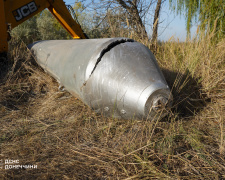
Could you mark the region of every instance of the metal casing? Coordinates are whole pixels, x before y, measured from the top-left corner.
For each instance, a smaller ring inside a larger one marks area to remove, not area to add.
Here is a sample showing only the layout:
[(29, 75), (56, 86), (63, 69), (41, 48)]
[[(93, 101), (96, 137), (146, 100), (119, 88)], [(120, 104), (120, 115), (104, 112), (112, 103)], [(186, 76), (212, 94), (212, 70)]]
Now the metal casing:
[(54, 40), (37, 42), (30, 46), (39, 64), (59, 82), (69, 92), (79, 98), (98, 113), (102, 113), (107, 116), (112, 116), (127, 119), (136, 118), (141, 119), (152, 118), (163, 114), (158, 111), (160, 109), (158, 105), (166, 106), (171, 97), (169, 88), (158, 65), (154, 56), (149, 49), (140, 43), (136, 42), (131, 39), (121, 38), (114, 38), (110, 39), (96, 39), (74, 40)]

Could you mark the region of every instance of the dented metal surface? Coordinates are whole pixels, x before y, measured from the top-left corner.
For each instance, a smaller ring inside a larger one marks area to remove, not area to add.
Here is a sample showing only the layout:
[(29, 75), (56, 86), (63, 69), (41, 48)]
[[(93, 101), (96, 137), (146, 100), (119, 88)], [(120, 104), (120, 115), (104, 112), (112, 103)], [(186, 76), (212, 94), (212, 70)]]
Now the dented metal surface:
[(53, 40), (36, 42), (30, 46), (39, 64), (59, 82), (60, 86), (64, 88), (72, 94), (79, 98), (97, 112), (102, 113), (107, 116), (112, 116), (120, 118), (129, 119), (136, 118), (141, 119), (152, 118), (158, 116), (163, 116), (165, 113), (160, 110), (165, 110), (165, 107), (169, 105), (168, 100), (172, 99), (169, 88), (161, 72), (153, 55), (149, 49), (143, 45), (130, 39), (122, 38), (113, 38), (111, 39), (95, 39), (73, 40)]

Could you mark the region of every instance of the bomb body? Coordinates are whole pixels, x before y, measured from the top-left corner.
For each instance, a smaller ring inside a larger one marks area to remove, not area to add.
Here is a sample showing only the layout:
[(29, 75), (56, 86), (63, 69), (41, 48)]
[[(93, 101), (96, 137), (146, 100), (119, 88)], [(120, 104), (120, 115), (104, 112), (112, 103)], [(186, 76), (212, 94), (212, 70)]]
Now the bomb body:
[(73, 40), (56, 40), (42, 41), (34, 43), (30, 47), (40, 66), (51, 75), (69, 92), (80, 99), (98, 113), (102, 113), (107, 116), (113, 116), (118, 118), (131, 119), (141, 119), (152, 118), (165, 115), (165, 111), (161, 113), (171, 103), (167, 103), (172, 99), (169, 88), (161, 71), (154, 56), (149, 49), (140, 43), (136, 42), (131, 39), (121, 38), (111, 38), (109, 39), (95, 39)]

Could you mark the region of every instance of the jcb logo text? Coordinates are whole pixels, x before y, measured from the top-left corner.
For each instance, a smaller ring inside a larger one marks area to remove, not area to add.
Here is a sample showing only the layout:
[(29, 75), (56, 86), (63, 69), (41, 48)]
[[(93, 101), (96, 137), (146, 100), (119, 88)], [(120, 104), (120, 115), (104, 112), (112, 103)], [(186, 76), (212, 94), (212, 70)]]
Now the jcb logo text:
[(31, 2), (13, 11), (13, 14), (17, 22), (18, 21), (19, 21), (28, 16), (34, 12), (38, 10), (38, 9), (34, 1)]

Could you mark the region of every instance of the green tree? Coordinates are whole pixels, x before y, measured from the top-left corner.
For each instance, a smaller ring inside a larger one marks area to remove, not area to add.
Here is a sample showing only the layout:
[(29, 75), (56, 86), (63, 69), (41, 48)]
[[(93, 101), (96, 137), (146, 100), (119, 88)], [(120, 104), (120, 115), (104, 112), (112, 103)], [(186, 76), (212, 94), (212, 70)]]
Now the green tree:
[(170, 0), (170, 7), (179, 14), (184, 14), (186, 18), (186, 27), (188, 35), (190, 34), (190, 29), (194, 20), (199, 21), (201, 30), (205, 30), (212, 31), (216, 30), (217, 34), (217, 37), (222, 37), (225, 33), (225, 0)]
[[(29, 19), (18, 26), (11, 31), (11, 36), (17, 40), (21, 40), (27, 44), (32, 43), (35, 41), (41, 40), (60, 39), (72, 39), (71, 35), (69, 34), (57, 20), (48, 10), (45, 10), (40, 13)], [(77, 2), (79, 3), (75, 3), (74, 7), (75, 15), (74, 14), (75, 21), (79, 21), (82, 27), (85, 31), (89, 29), (88, 24), (90, 24), (91, 23), (87, 23), (86, 17), (89, 17), (83, 11), (84, 8), (81, 3)]]
[(70, 35), (62, 26), (57, 20), (58, 19), (54, 18), (52, 14), (47, 10), (46, 10), (42, 12), (37, 19), (37, 28), (40, 35), (39, 39), (43, 40), (58, 39), (71, 39), (71, 37)]
[(40, 33), (37, 28), (37, 19), (39, 16), (39, 14), (29, 19), (12, 30), (10, 34), (11, 34), (12, 37), (18, 41), (22, 40), (23, 41), (27, 44), (31, 43), (35, 41), (40, 40), (39, 37), (40, 37)]
[[(101, 1), (96, 0), (92, 0), (92, 7), (97, 13), (99, 22), (97, 23), (99, 28), (101, 23), (107, 22), (108, 26), (107, 30), (111, 33), (110, 36), (121, 36), (123, 31), (124, 36), (127, 36), (136, 40), (139, 40), (144, 42), (149, 41), (150, 37), (152, 37), (152, 42), (157, 41), (158, 31), (158, 26), (160, 15), (160, 10), (161, 6), (165, 0), (99, 0)], [(149, 30), (151, 27), (153, 30), (153, 34), (149, 34)], [(117, 26), (116, 28), (113, 26)], [(127, 30), (127, 32), (124, 31)]]
[(77, 1), (74, 3), (73, 10), (75, 14), (76, 15), (72, 15), (72, 16), (81, 27), (83, 31), (87, 34), (89, 38), (92, 38), (91, 33), (92, 29), (94, 28), (93, 25), (93, 14), (92, 14), (86, 10), (86, 8), (82, 2)]
[(38, 14), (24, 22), (15, 28), (11, 31), (11, 36), (16, 39), (21, 40), (25, 43), (27, 44), (32, 43), (35, 41), (41, 40), (60, 39), (70, 39), (71, 37), (70, 35), (60, 24), (51, 14), (48, 10), (44, 10), (44, 11)]

